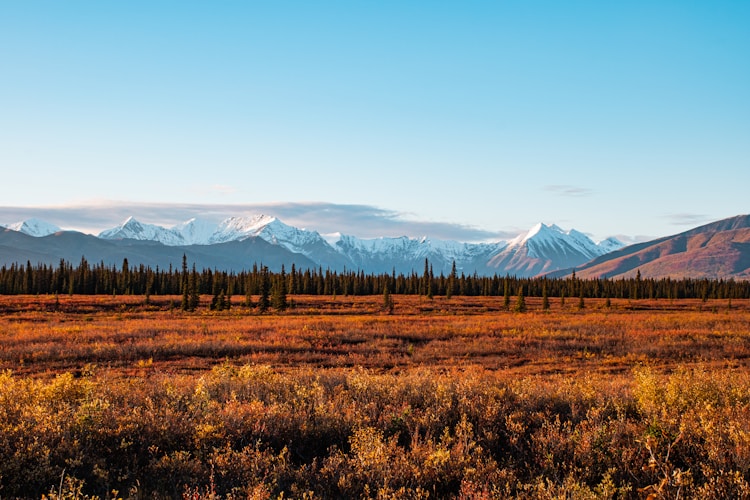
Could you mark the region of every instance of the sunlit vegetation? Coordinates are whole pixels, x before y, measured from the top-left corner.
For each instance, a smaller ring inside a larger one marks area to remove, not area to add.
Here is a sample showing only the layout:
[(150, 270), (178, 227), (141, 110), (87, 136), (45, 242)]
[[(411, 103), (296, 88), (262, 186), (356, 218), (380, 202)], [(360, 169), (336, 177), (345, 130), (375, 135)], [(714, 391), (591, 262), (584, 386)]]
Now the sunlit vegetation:
[(570, 294), (567, 301), (546, 293), (538, 297), (514, 290), (508, 297), (406, 296), (393, 293), (357, 297), (288, 295), (285, 310), (258, 311), (258, 297), (224, 296), (218, 308), (212, 294), (201, 295), (193, 313), (181, 310), (182, 296), (44, 295), (0, 296), (0, 492), (3, 498), (115, 498), (646, 498), (740, 498), (750, 496), (750, 301), (743, 299), (652, 299), (593, 298)]

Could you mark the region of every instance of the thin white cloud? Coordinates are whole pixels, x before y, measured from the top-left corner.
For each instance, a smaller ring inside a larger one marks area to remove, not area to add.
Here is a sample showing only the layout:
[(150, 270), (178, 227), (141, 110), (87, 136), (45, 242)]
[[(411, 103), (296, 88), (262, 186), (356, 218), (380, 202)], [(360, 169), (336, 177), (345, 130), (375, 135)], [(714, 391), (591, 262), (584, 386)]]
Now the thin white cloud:
[(711, 220), (710, 216), (703, 214), (679, 213), (674, 214), (669, 214), (662, 217), (667, 220), (668, 220), (671, 225), (686, 226), (695, 226), (706, 222), (710, 222)]
[(0, 221), (10, 223), (34, 217), (51, 222), (65, 229), (72, 229), (94, 234), (115, 226), (131, 215), (142, 222), (171, 226), (194, 217), (218, 222), (228, 217), (264, 214), (272, 215), (293, 226), (314, 230), (324, 234), (338, 232), (364, 238), (409, 236), (414, 237), (427, 236), (438, 239), (446, 239), (470, 242), (479, 241), (496, 241), (517, 236), (517, 231), (491, 231), (464, 224), (415, 220), (400, 212), (367, 205), (313, 202), (249, 204), (198, 204), (142, 203), (115, 201), (97, 201), (75, 205), (40, 207), (0, 207)]
[(544, 186), (544, 190), (563, 196), (572, 197), (582, 197), (589, 196), (594, 193), (591, 189), (579, 186), (567, 185), (548, 185)]

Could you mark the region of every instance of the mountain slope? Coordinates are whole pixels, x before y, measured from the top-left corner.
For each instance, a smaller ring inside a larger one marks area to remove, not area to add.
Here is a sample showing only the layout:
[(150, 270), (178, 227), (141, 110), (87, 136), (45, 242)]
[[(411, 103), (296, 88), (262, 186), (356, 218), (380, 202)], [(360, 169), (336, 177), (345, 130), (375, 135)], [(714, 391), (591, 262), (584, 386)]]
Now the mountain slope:
[(489, 267), (496, 270), (500, 274), (509, 274), (521, 277), (530, 277), (560, 269), (576, 267), (608, 252), (613, 248), (622, 247), (622, 243), (613, 238), (608, 239), (598, 245), (585, 235), (575, 230), (565, 231), (555, 225), (548, 226), (540, 222), (527, 233), (510, 241), (507, 246), (491, 258), (488, 262)]
[(425, 238), (418, 239), (405, 237), (393, 238), (362, 239), (342, 234), (334, 244), (337, 250), (351, 261), (355, 269), (360, 269), (366, 272), (390, 272), (395, 269), (397, 273), (423, 272), (425, 258), (432, 265), (434, 274), (449, 274), (455, 260), (458, 272), (464, 271), (472, 275), (475, 271), (483, 275), (488, 271), (486, 263), (491, 256), (505, 246), (504, 242), (489, 244), (482, 243), (476, 244)]
[(584, 278), (597, 278), (601, 277), (614, 278), (634, 276), (639, 270), (643, 277), (656, 278), (681, 278), (685, 277), (719, 279), (750, 279), (750, 215), (741, 215), (712, 223), (675, 235), (647, 242), (629, 246), (598, 258), (576, 269), (577, 276)]
[(40, 263), (55, 266), (63, 259), (76, 265), (84, 257), (91, 263), (102, 262), (119, 267), (126, 257), (130, 265), (142, 265), (164, 268), (181, 266), (183, 254), (187, 256), (188, 262), (195, 263), (198, 269), (206, 268), (236, 271), (252, 268), (253, 264), (264, 264), (274, 271), (279, 271), (284, 264), (288, 269), (293, 263), (300, 268), (314, 267), (315, 263), (302, 255), (293, 253), (282, 247), (270, 244), (260, 238), (251, 237), (244, 240), (211, 245), (168, 246), (158, 242), (131, 239), (117, 240), (107, 240), (71, 231), (65, 231), (42, 237), (32, 237), (16, 231), (0, 231), (0, 265), (23, 264), (28, 260), (34, 265)]
[(118, 240), (129, 239), (141, 241), (154, 241), (170, 246), (177, 246), (185, 243), (183, 237), (175, 231), (156, 225), (138, 222), (134, 217), (130, 217), (121, 224), (114, 228), (103, 231), (99, 233), (98, 238), (106, 240)]
[(39, 219), (33, 218), (7, 225), (7, 229), (9, 229), (23, 233), (30, 236), (39, 237), (46, 236), (61, 231), (61, 228), (55, 225)]

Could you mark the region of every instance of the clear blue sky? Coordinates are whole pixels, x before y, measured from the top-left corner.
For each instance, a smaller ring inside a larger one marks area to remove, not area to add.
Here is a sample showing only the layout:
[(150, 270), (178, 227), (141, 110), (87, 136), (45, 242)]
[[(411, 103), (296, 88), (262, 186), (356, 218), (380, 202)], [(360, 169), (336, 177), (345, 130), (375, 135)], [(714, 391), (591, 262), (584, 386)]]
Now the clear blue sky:
[[(34, 208), (107, 207), (133, 205), (134, 215), (155, 203), (198, 206), (238, 205), (238, 209), (313, 202), (381, 208), (406, 234), (427, 228), (406, 221), (463, 225), (498, 234), (522, 230), (541, 220), (603, 237), (613, 234), (661, 236), (750, 210), (750, 1), (674, 1), (302, 2), (284, 1), (163, 2), (25, 1), (0, 3), (0, 207), (0, 222)], [(306, 226), (325, 230), (326, 223), (313, 219)], [(150, 211), (145, 222), (166, 222)]]

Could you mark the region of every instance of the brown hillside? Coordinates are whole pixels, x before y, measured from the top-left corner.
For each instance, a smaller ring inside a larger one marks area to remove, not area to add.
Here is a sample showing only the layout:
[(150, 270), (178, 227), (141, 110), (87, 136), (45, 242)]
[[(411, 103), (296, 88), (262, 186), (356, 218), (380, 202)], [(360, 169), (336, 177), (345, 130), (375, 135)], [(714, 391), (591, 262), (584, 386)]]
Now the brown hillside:
[(644, 277), (657, 278), (675, 278), (750, 279), (750, 216), (743, 215), (702, 226), (680, 234), (628, 247), (594, 260), (576, 270), (577, 275), (584, 278), (606, 278), (633, 277), (639, 270)]

